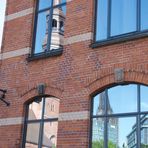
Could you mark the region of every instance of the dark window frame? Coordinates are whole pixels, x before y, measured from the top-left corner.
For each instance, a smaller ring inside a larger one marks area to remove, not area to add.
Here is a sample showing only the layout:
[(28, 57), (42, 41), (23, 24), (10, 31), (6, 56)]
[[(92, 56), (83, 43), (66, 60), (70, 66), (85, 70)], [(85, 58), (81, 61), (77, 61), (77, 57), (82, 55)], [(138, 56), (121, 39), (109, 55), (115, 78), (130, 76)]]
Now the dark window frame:
[[(24, 122), (23, 133), (22, 138), (23, 136), (22, 144), (22, 148), (25, 148), (26, 141), (27, 131), (27, 126), (28, 124), (32, 124), (39, 123), (39, 131), (38, 148), (42, 148), (43, 137), (44, 123), (49, 122), (49, 123), (54, 122), (58, 122), (58, 118), (52, 117), (54, 118), (44, 118), (45, 108), (45, 102), (46, 98), (51, 97), (49, 96), (39, 96), (33, 99), (33, 100), (26, 103), (25, 108), (25, 115)], [(42, 100), (43, 98), (43, 105), (42, 110), (41, 119), (28, 119), (29, 107), (30, 104), (39, 100), (41, 99)]]
[(111, 36), (110, 33), (111, 29), (110, 31), (111, 23), (111, 0), (108, 0), (108, 7), (107, 14), (108, 12), (107, 19), (107, 38), (102, 40), (96, 40), (97, 20), (96, 22), (97, 18), (97, 8), (98, 10), (97, 5), (99, 0), (95, 0), (94, 3), (94, 10), (95, 8), (94, 15), (94, 23), (93, 27), (94, 25), (93, 32), (93, 42), (90, 46), (93, 48), (99, 47), (107, 45), (111, 45), (112, 44), (124, 42), (137, 39), (148, 37), (148, 29), (142, 30), (140, 30), (141, 24), (140, 16), (141, 12), (141, 0), (135, 0), (137, 1), (136, 18), (136, 31), (131, 32), (122, 34), (121, 35)]
[[(36, 36), (37, 28), (38, 14), (39, 14), (46, 11), (50, 10), (49, 19), (50, 20), (52, 20), (53, 16), (53, 11), (54, 9), (59, 7), (66, 6), (67, 3), (65, 2), (55, 5), (53, 5), (54, 1), (54, 0), (51, 1), (51, 6), (44, 8), (40, 10), (39, 9), (39, 1), (41, 0), (37, 0), (36, 3), (35, 8), (34, 23), (33, 31), (32, 42), (31, 52), (28, 57), (27, 60), (27, 61), (31, 61), (39, 59), (41, 59), (54, 56), (58, 56), (62, 54), (63, 53), (63, 49), (62, 47), (58, 49), (55, 49), (51, 51), (50, 50), (38, 53), (35, 53), (35, 46)], [(52, 21), (49, 21), (48, 28), (48, 32), (49, 30), (48, 34), (47, 49), (51, 48), (50, 47), (51, 42), (52, 26)]]
[[(91, 96), (90, 105), (91, 103), (90, 112), (90, 125), (89, 144), (89, 148), (92, 148), (92, 137), (93, 119), (102, 118), (106, 119), (105, 120), (104, 125), (104, 148), (108, 148), (108, 137), (107, 133), (108, 131), (108, 127), (107, 123), (108, 119), (113, 117), (114, 119), (115, 117), (118, 118), (130, 117), (134, 117), (136, 118), (136, 122), (134, 126), (136, 126), (137, 143), (137, 147), (140, 148), (141, 148), (141, 129), (140, 129), (142, 124), (141, 119), (141, 115), (143, 115), (143, 116), (148, 114), (148, 111), (142, 111), (141, 108), (141, 91), (140, 87), (143, 86), (147, 86), (148, 88), (148, 85), (146, 85), (138, 83), (125, 83), (125, 84), (109, 86), (105, 88), (98, 92), (96, 92), (92, 95)], [(107, 97), (105, 97), (105, 114), (99, 115), (93, 115), (94, 99), (94, 97), (98, 95), (99, 94), (104, 91), (107, 92), (108, 90), (109, 89), (117, 86), (121, 86), (130, 85), (128, 84), (133, 84), (137, 85), (137, 110), (136, 112), (122, 113), (118, 113), (108, 114), (107, 111), (107, 104), (108, 104), (106, 100)]]

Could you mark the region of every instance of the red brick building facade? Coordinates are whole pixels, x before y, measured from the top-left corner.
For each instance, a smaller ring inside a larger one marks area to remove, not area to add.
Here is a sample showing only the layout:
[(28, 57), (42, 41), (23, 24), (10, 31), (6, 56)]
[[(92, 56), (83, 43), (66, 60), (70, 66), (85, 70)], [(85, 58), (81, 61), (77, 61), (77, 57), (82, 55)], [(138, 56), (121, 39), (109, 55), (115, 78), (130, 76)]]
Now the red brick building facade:
[[(4, 103), (0, 101), (0, 148), (17, 148), (21, 147), (23, 140), (25, 109), (25, 103), (33, 99), (34, 97), (39, 96), (37, 89), (40, 84), (45, 84), (45, 95), (53, 96), (60, 99), (58, 126), (57, 147), (60, 148), (85, 148), (89, 147), (90, 139), (90, 112), (92, 95), (102, 90), (106, 87), (115, 85), (122, 81), (122, 83), (126, 82), (139, 83), (148, 85), (148, 38), (144, 37), (136, 39), (98, 47), (92, 48), (94, 29), (94, 0), (67, 0), (67, 10), (65, 24), (64, 47), (61, 55), (38, 59), (28, 61), (28, 57), (31, 52), (32, 46), (34, 21), (36, 0), (7, 0), (7, 4), (3, 40), (2, 48), (0, 54), (0, 89), (6, 89), (7, 91), (5, 98), (6, 101), (10, 102), (10, 106), (7, 107)], [(115, 72), (119, 70), (119, 74)]]

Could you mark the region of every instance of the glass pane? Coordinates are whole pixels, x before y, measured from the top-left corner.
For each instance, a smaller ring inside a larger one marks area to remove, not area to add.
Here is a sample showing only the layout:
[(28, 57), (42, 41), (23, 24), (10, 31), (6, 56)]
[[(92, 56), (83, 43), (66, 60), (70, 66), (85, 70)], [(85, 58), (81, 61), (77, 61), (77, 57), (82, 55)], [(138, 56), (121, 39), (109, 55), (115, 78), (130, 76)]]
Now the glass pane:
[(93, 119), (92, 128), (92, 148), (104, 148), (104, 118), (96, 118), (98, 119)]
[(53, 21), (56, 22), (57, 25), (54, 24), (56, 23), (52, 23), (53, 26), (52, 27), (51, 42), (50, 50), (62, 48), (64, 43), (64, 27), (66, 16), (66, 6), (61, 6), (63, 7), (59, 7), (53, 10)]
[(93, 115), (104, 115), (105, 113), (105, 102), (106, 96), (105, 91), (97, 95), (93, 98)]
[(54, 0), (53, 5), (56, 5), (61, 4), (66, 2), (66, 0)]
[(59, 102), (60, 100), (54, 97), (49, 97), (45, 99), (45, 110), (44, 117), (45, 119), (50, 118), (58, 118), (59, 114)]
[(108, 127), (108, 148), (134, 148), (134, 145), (136, 148), (136, 134), (135, 130), (136, 128), (135, 126), (136, 122), (136, 118), (134, 117), (124, 118), (120, 118), (112, 117), (114, 118), (109, 118)]
[(141, 88), (141, 111), (148, 111), (148, 87), (146, 86), (140, 86)]
[(141, 117), (141, 148), (148, 148), (148, 115), (145, 115)]
[(30, 104), (29, 105), (28, 120), (32, 120), (41, 119), (42, 112), (43, 100), (42, 98), (38, 98), (40, 99), (36, 99), (35, 101)]
[(45, 123), (44, 124), (44, 128), (43, 137), (43, 141), (42, 148), (56, 148), (57, 144), (57, 136), (58, 126), (58, 122), (47, 122)]
[(53, 0), (39, 0), (39, 10), (45, 9), (46, 8), (51, 7), (52, 1)]
[(148, 18), (147, 20), (148, 8), (147, 10), (148, 6), (148, 0), (141, 0), (141, 30), (143, 30), (148, 29)]
[(38, 148), (39, 131), (40, 125), (39, 123), (35, 123), (33, 124), (28, 124), (27, 129), (27, 134), (26, 139), (25, 148)]
[(98, 0), (97, 7), (97, 17), (96, 22), (97, 20), (96, 25), (96, 41), (98, 40), (102, 40), (107, 38), (107, 10), (108, 0)]
[(127, 33), (132, 32), (136, 30), (136, 8), (137, 8), (136, 4), (136, 0), (112, 0), (111, 11), (111, 36), (113, 36)]
[(38, 14), (37, 29), (36, 33), (35, 48), (35, 52), (33, 53), (37, 53), (44, 52), (46, 48), (48, 35), (48, 29), (49, 15), (49, 11), (46, 11)]
[(120, 113), (137, 112), (137, 85), (131, 84), (129, 85), (121, 86), (117, 86), (109, 89), (108, 92), (108, 112), (109, 114)]

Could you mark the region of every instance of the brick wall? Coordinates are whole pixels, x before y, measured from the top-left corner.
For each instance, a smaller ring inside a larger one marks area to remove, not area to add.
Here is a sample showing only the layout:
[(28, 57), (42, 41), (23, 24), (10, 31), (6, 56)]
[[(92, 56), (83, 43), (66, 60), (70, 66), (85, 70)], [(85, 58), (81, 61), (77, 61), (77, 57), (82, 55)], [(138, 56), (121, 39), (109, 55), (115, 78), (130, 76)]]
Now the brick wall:
[[(0, 88), (7, 89), (6, 100), (12, 104), (7, 108), (0, 100), (0, 147), (5, 148), (13, 148), (20, 147), (20, 143), (22, 142), (22, 136), (23, 126), (21, 120), (24, 115), (24, 106), (25, 102), (38, 95), (36, 88), (41, 83), (46, 83), (46, 88), (45, 93), (56, 97), (60, 99), (60, 113), (63, 118), (59, 121), (58, 138), (58, 147), (61, 148), (70, 148), (68, 147), (81, 148), (88, 147), (89, 141), (89, 118), (90, 102), (91, 96), (94, 92), (99, 91), (103, 88), (109, 85), (116, 84), (114, 71), (117, 67), (123, 69), (124, 73), (124, 82), (136, 82), (146, 84), (148, 84), (148, 38), (144, 38), (92, 49), (89, 45), (92, 43), (93, 25), (94, 20), (93, 19), (93, 0), (73, 0), (68, 2), (67, 7), (67, 11), (65, 31), (65, 42), (64, 51), (61, 56), (53, 57), (27, 62), (26, 58), (27, 58), (31, 48), (34, 10), (35, 2), (34, 0), (8, 0), (7, 5), (6, 17), (2, 51), (0, 54)], [(11, 120), (3, 120), (7, 118)], [(15, 120), (19, 118), (19, 122)]]

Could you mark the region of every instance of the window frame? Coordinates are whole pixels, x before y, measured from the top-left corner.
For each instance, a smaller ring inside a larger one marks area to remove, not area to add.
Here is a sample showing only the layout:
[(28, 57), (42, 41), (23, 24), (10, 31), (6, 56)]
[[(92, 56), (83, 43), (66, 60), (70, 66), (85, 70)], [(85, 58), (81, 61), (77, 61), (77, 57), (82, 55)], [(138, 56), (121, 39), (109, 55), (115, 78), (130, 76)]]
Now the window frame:
[[(136, 119), (135, 127), (136, 126), (137, 143), (136, 143), (138, 148), (141, 148), (141, 124), (142, 126), (141, 117), (142, 119), (141, 115), (148, 115), (148, 111), (142, 111), (141, 108), (141, 88), (139, 87), (144, 86), (148, 87), (148, 85), (137, 83), (125, 83), (123, 84), (116, 85), (114, 84), (113, 86), (109, 86), (105, 88), (98, 92), (96, 92), (93, 94), (91, 96), (90, 105), (91, 103), (90, 112), (90, 125), (89, 144), (89, 148), (92, 148), (92, 139), (93, 123), (93, 119), (104, 118), (104, 132), (103, 130), (104, 136), (104, 148), (107, 148), (108, 146), (108, 122), (107, 124), (108, 119), (113, 118), (122, 118), (135, 117)], [(106, 95), (107, 95), (106, 92), (109, 89), (118, 86), (122, 86), (131, 85), (129, 84), (133, 84), (137, 85), (137, 99), (136, 97), (137, 105), (137, 111), (135, 112), (118, 113), (108, 114), (107, 111), (107, 104), (108, 106), (106, 99), (108, 97), (105, 97), (105, 114), (97, 115), (93, 115), (94, 105), (94, 97), (103, 92), (104, 90)]]
[[(54, 9), (59, 7), (66, 6), (67, 2), (63, 2), (59, 4), (53, 5), (54, 1), (55, 0), (51, 0), (51, 6), (44, 8), (40, 10), (39, 9), (39, 4), (40, 0), (36, 0), (35, 6), (34, 23), (33, 27), (32, 44), (31, 51), (27, 59), (27, 61), (31, 61), (44, 58), (55, 56), (61, 55), (63, 52), (63, 48), (61, 48), (55, 49), (50, 51), (50, 50), (42, 52), (36, 53), (35, 52), (35, 45), (36, 41), (37, 27), (38, 15), (43, 12), (50, 10), (49, 19), (50, 20), (52, 20), (53, 16), (53, 11)], [(48, 33), (47, 50), (48, 48), (49, 50), (51, 41), (52, 27), (52, 21), (49, 21), (48, 28), (49, 32)]]
[(92, 48), (100, 47), (102, 46), (114, 44), (124, 42), (133, 40), (143, 38), (148, 37), (148, 29), (142, 30), (140, 30), (141, 24), (141, 19), (140, 21), (141, 15), (141, 0), (136, 0), (136, 7), (137, 5), (136, 10), (136, 31), (126, 33), (118, 35), (112, 36), (111, 35), (111, 29), (110, 31), (111, 25), (111, 0), (108, 0), (107, 17), (107, 37), (106, 39), (98, 40), (96, 38), (97, 31), (96, 33), (97, 27), (97, 14), (98, 6), (97, 8), (98, 2), (100, 0), (95, 0), (94, 3), (94, 10), (95, 8), (93, 19), (94, 17), (94, 23), (93, 27), (94, 25), (93, 32), (93, 43), (91, 45)]
[[(25, 105), (25, 113), (24, 124), (22, 136), (23, 137), (22, 144), (22, 148), (25, 148), (26, 143), (27, 129), (28, 124), (32, 124), (39, 123), (39, 135), (38, 144), (38, 148), (41, 148), (42, 147), (43, 139), (44, 127), (44, 123), (47, 123), (58, 122), (58, 117), (54, 118), (56, 117), (48, 118), (44, 118), (45, 108), (46, 110), (45, 102), (46, 104), (46, 99), (48, 99), (48, 97), (50, 97), (49, 98), (53, 96), (39, 96), (37, 97), (36, 97), (31, 101), (27, 102)], [(41, 118), (39, 119), (28, 119), (29, 109), (29, 105), (36, 101), (37, 100), (39, 99), (43, 99), (43, 103), (42, 110)]]

